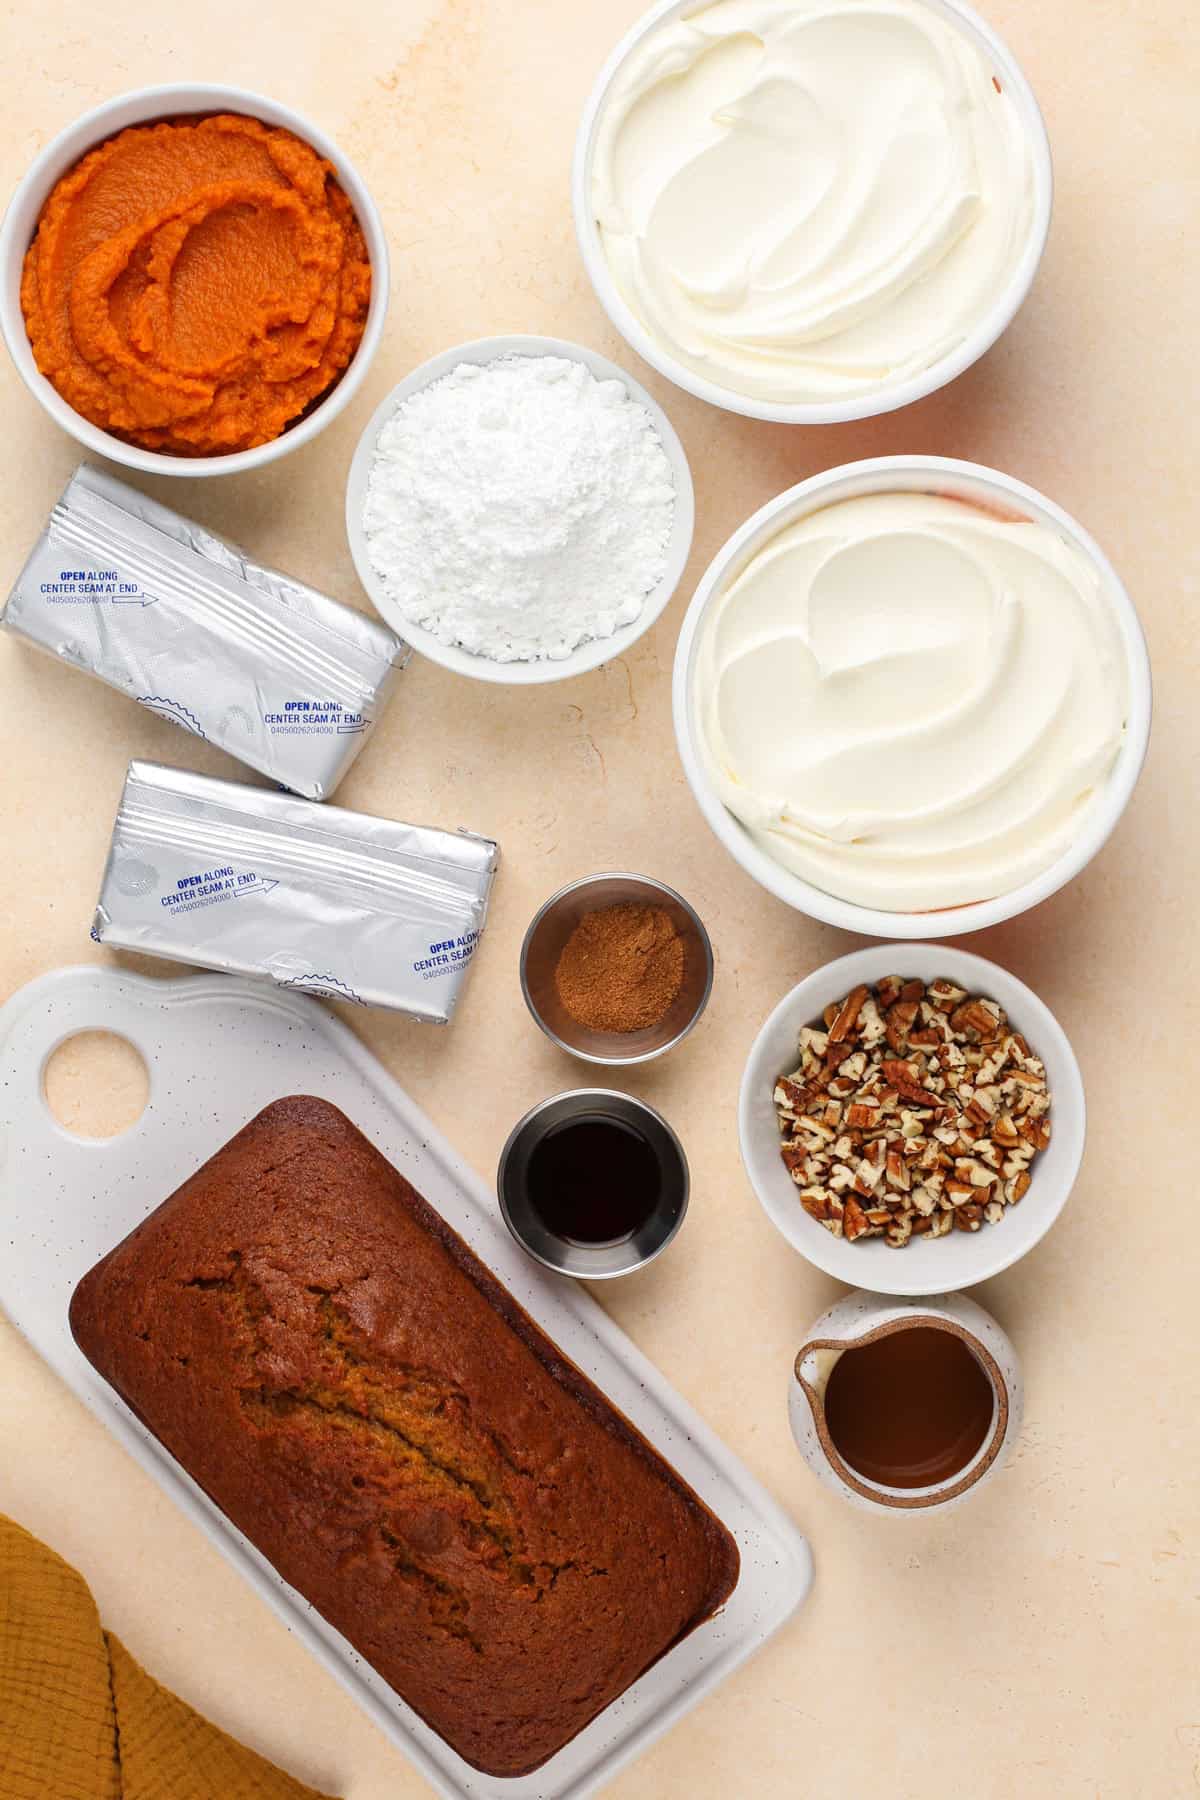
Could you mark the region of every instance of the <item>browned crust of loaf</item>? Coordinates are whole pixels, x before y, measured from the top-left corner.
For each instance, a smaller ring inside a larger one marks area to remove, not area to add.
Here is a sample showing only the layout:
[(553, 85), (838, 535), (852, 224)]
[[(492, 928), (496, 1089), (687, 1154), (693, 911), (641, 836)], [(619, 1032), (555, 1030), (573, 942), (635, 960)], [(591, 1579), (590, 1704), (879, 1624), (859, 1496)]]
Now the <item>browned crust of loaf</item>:
[[(186, 1215), (192, 1187), (230, 1155), (288, 1131), (317, 1132), (324, 1140), (343, 1140), (367, 1157), (388, 1194), (402, 1204), (419, 1230), (432, 1238), (559, 1389), (563, 1390), (594, 1425), (632, 1452), (654, 1477), (685, 1505), (708, 1548), (710, 1585), (702, 1602), (680, 1629), (649, 1658), (646, 1668), (724, 1605), (738, 1580), (737, 1545), (723, 1525), (635, 1427), (555, 1345), (445, 1221), (339, 1109), (314, 1096), (290, 1096), (270, 1105), (106, 1256), (79, 1282), (70, 1305), (70, 1324), (78, 1346), (148, 1428), (153, 1430), (136, 1399), (116, 1377), (103, 1317), (106, 1280), (114, 1264), (127, 1258), (143, 1238), (171, 1228), (176, 1212)], [(429, 1718), (467, 1762), (487, 1773), (514, 1777), (534, 1772), (570, 1738), (552, 1743), (533, 1759), (480, 1758)], [(607, 1693), (589, 1716), (578, 1720), (571, 1737), (618, 1696)], [(418, 1699), (405, 1692), (405, 1701), (426, 1718)], [(206, 1488), (219, 1508), (222, 1500)]]

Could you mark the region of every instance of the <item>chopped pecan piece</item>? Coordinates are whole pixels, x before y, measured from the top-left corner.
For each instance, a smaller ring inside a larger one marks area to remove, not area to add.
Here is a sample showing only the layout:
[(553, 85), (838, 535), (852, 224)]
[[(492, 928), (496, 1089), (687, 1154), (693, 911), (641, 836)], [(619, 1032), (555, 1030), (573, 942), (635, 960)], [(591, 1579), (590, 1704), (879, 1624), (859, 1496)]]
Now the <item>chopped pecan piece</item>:
[(886, 1036), (889, 1046), (898, 1054), (902, 1053), (908, 1041), (909, 1034), (916, 1020), (918, 1011), (918, 1002), (914, 1000), (900, 1000), (887, 1012), (886, 1027)]
[(868, 997), (863, 1005), (859, 1021), (859, 1036), (862, 1043), (868, 1049), (872, 1048), (885, 1036), (886, 1026), (875, 998)]
[(855, 1167), (855, 1190), (865, 1196), (870, 1195), (878, 1184), (881, 1176), (881, 1171), (865, 1155)]
[(868, 997), (869, 989), (864, 985), (860, 985), (847, 996), (829, 1029), (829, 1041), (831, 1045), (842, 1042), (854, 1028), (864, 1003)]
[(802, 1086), (790, 1078), (782, 1077), (777, 1082), (774, 1094), (776, 1109), (786, 1116), (797, 1117), (805, 1112), (812, 1098), (812, 1092), (807, 1086)]
[(939, 1104), (939, 1097), (923, 1089), (914, 1083), (906, 1083), (894, 1082), (895, 1086), (900, 1097), (908, 1101), (911, 1106), (937, 1108)]
[(810, 1113), (796, 1121), (797, 1129), (806, 1133), (822, 1142), (832, 1142), (837, 1134), (836, 1129)]
[(851, 1197), (845, 1202), (843, 1218), (843, 1230), (847, 1241), (853, 1242), (868, 1232), (870, 1228), (866, 1214), (858, 1201)]
[(993, 1002), (976, 997), (956, 1007), (950, 1017), (951, 1027), (957, 1034), (967, 1036), (970, 1041), (986, 1041), (997, 1036), (1005, 1030), (1007, 1021), (1001, 1009)]
[(966, 1106), (967, 1115), (976, 1123), (986, 1125), (995, 1117), (999, 1097), (997, 1090), (992, 1086), (984, 1084), (976, 1087)]
[(888, 1148), (886, 1156), (886, 1178), (889, 1184), (905, 1193), (909, 1191), (911, 1183), (908, 1163), (899, 1148)]

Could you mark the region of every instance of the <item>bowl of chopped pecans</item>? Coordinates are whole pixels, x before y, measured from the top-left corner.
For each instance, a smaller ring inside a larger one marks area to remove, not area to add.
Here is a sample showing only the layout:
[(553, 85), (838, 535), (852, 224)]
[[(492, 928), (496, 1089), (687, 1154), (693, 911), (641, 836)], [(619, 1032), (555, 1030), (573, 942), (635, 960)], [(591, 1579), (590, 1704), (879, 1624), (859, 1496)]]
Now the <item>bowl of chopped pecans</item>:
[(1041, 1240), (1065, 1205), (1079, 1170), (1086, 1134), (1086, 1104), (1079, 1067), (1065, 1033), (1045, 1005), (1017, 977), (979, 957), (943, 944), (877, 945), (832, 962), (805, 979), (780, 1002), (755, 1039), (743, 1077), (738, 1110), (742, 1160), (763, 1208), (787, 1241), (818, 1268), (847, 1283), (885, 1293), (921, 1295), (968, 1287), (1009, 1267)]

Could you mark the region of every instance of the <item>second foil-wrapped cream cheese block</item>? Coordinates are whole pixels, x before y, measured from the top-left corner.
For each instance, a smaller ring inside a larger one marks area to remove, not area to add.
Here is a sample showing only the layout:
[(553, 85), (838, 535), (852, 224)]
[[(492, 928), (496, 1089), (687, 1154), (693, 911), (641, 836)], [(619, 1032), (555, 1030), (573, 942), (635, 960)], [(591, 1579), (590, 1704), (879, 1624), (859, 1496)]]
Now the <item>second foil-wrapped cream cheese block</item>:
[(496, 842), (474, 834), (401, 823), (150, 763), (134, 762), (128, 768), (92, 932), (99, 943), (229, 972), (268, 978), (282, 988), (355, 1004), (394, 1009), (427, 1022), (447, 1023), (453, 1014), (483, 930), (499, 853)]
[(887, 911), (922, 911), (962, 905), (1010, 892), (1049, 867), (1071, 844), (1090, 802), (1112, 771), (1127, 728), (1128, 668), (1106, 579), (1083, 550), (1041, 523), (999, 517), (935, 493), (886, 493), (841, 501), (784, 528), (758, 551), (709, 610), (694, 672), (696, 717), (711, 773), (724, 803), (765, 851), (784, 867), (842, 900)]
[(873, 394), (935, 366), (981, 325), (1015, 279), (1034, 230), (1034, 174), (1028, 127), (972, 35), (924, 0), (881, 0), (854, 6), (823, 0), (720, 0), (651, 31), (617, 75), (601, 112), (592, 168), (592, 203), (608, 268), (623, 299), (661, 347), (694, 373), (741, 395), (783, 403), (840, 401)]

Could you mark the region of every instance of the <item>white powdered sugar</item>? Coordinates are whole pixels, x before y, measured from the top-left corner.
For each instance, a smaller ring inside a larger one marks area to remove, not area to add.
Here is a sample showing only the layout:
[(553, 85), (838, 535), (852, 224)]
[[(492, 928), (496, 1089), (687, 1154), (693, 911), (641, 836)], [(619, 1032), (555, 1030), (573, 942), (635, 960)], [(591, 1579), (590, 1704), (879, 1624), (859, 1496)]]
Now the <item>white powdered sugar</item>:
[(588, 640), (606, 638), (635, 619), (665, 576), (676, 501), (672, 467), (650, 414), (618, 380), (599, 380), (580, 362), (553, 356), (508, 355), (486, 364), (466, 363), (406, 399), (378, 435), (363, 518), (372, 566), (403, 617), (447, 643), (496, 661), (560, 660)]

